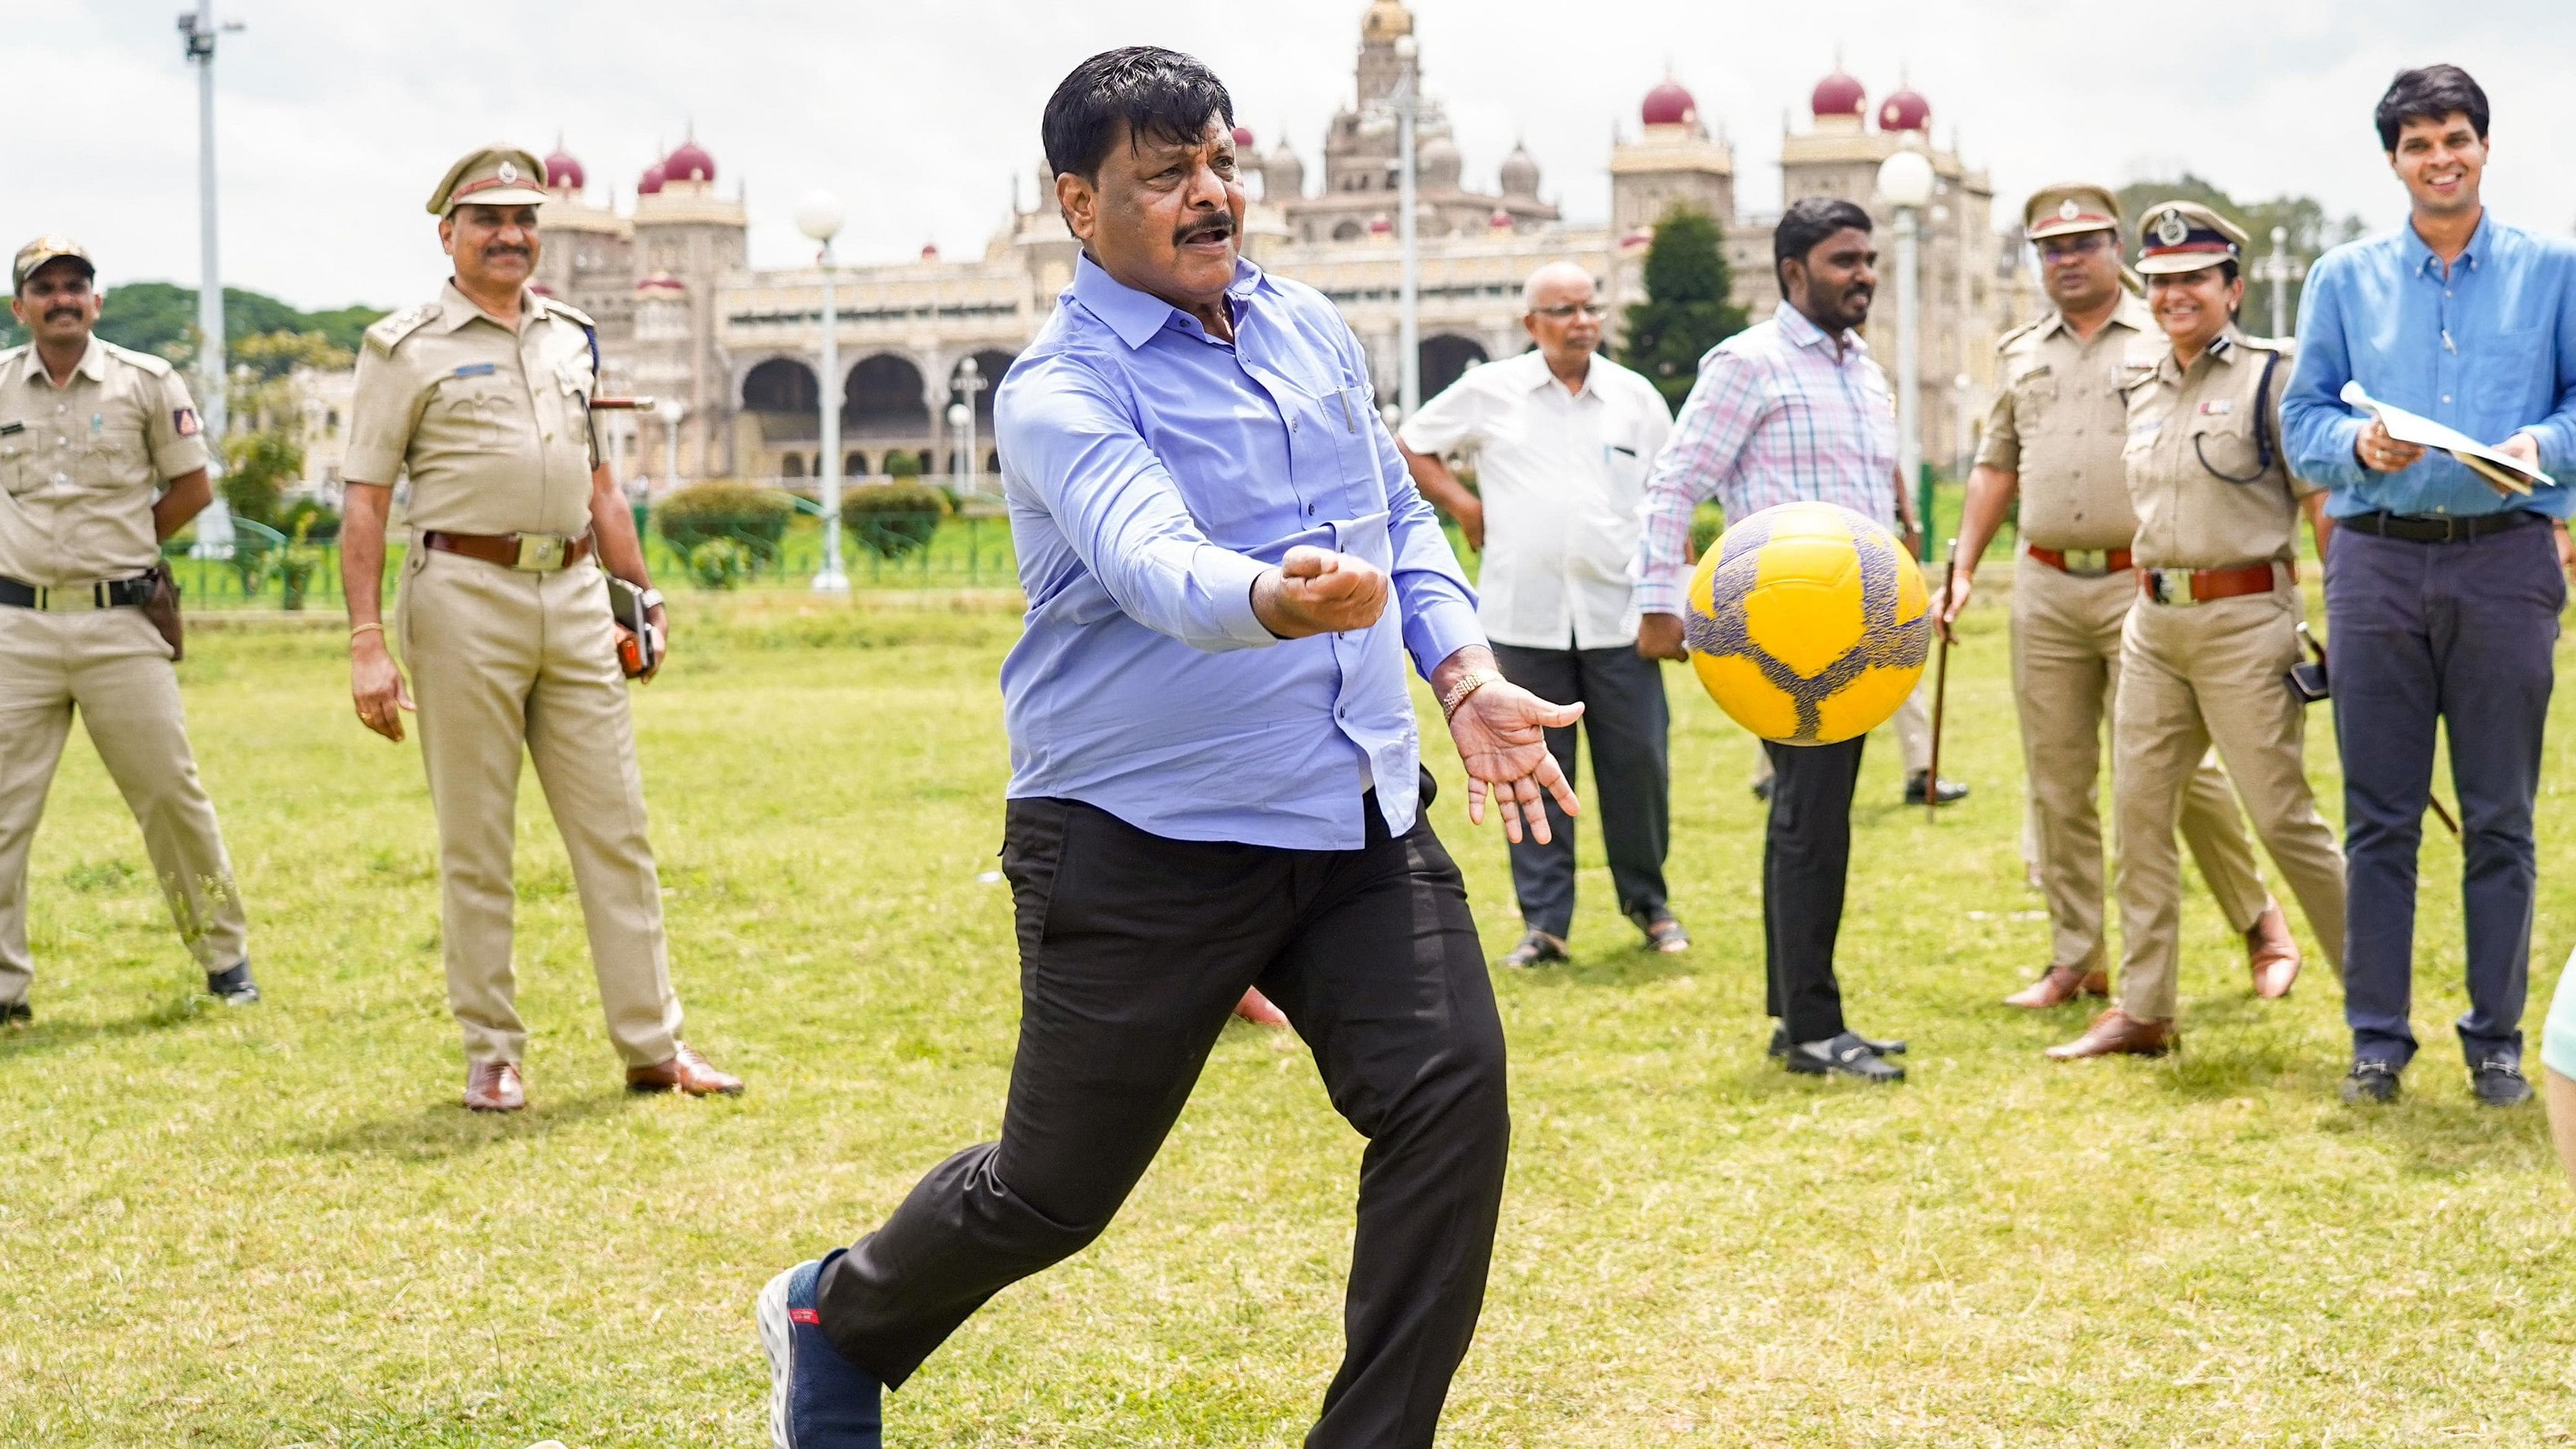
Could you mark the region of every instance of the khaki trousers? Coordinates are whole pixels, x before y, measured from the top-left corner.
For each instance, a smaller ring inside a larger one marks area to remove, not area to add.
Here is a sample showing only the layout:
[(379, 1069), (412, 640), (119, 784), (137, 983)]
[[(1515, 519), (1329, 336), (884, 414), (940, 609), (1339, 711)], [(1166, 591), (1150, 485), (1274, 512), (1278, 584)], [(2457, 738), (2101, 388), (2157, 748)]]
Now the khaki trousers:
[(0, 606), (0, 1003), (24, 1000), (33, 974), (25, 927), (29, 850), (75, 710), (142, 830), (146, 850), (183, 942), (204, 971), (224, 971), (246, 960), (246, 919), (213, 808), (195, 769), (169, 648), (138, 608), (59, 613)]
[[(2102, 725), (2117, 713), (2124, 624), (2139, 594), (2135, 575), (2127, 570), (2097, 578), (2079, 578), (2024, 556), (2016, 561), (2011, 608), (2012, 671), (2026, 766), (2032, 859), (2054, 928), (2051, 966), (2089, 972), (2106, 966), (2103, 839), (2098, 810)], [(2271, 903), (2226, 775), (2204, 752), (2185, 783), (2178, 828), (2224, 916), (2239, 934), (2252, 927)]]
[(682, 1015), (669, 979), (657, 873), (651, 854), (626, 688), (615, 658), (613, 629), (598, 568), (589, 562), (554, 574), (523, 572), (414, 545), (404, 565), (397, 629), (418, 710), (419, 735), (440, 836), (443, 947), (450, 1001), (471, 1062), (520, 1061), (527, 1035), (514, 1006), (512, 875), (515, 809), (523, 749), (532, 762), (569, 855), (610, 1037), (627, 1066), (651, 1065), (673, 1057)]
[(2300, 652), (2295, 635), (2300, 595), (2286, 585), (2275, 592), (2178, 607), (2138, 601), (2127, 618), (2114, 732), (2115, 825), (2119, 855), (2116, 882), (2125, 944), (2118, 997), (2125, 1013), (2142, 1021), (2171, 1021), (2178, 1002), (2179, 861), (2174, 834), (2186, 783), (2205, 750), (2214, 744), (2267, 849), (2338, 975), (2344, 953), (2344, 861), (2334, 835), (2317, 811), (2303, 764), (2304, 707), (2285, 681)]

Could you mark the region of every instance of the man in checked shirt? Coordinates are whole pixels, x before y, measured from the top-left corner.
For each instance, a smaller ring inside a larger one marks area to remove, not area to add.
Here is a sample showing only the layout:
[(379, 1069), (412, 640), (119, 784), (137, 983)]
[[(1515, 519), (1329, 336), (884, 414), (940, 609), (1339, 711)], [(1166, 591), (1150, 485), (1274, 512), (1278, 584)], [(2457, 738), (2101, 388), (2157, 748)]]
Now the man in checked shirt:
[[(1647, 488), (1636, 577), (1640, 653), (1654, 659), (1686, 660), (1683, 624), (1691, 515), (1699, 502), (1714, 497), (1732, 520), (1780, 503), (1815, 499), (1848, 507), (1898, 533), (1917, 529), (1897, 473), (1895, 416), (1886, 379), (1858, 334), (1874, 297), (1876, 253), (1868, 214), (1850, 201), (1810, 197), (1790, 207), (1774, 231), (1775, 269), (1784, 301), (1772, 318), (1728, 339), (1706, 354)], [(1764, 745), (1774, 769), (1763, 877), (1768, 1013), (1779, 1020), (1770, 1048), (1795, 1073), (1902, 1082), (1901, 1042), (1871, 1040), (1847, 1029), (1833, 964), (1849, 859), (1849, 812), (1866, 736), (1827, 746)]]

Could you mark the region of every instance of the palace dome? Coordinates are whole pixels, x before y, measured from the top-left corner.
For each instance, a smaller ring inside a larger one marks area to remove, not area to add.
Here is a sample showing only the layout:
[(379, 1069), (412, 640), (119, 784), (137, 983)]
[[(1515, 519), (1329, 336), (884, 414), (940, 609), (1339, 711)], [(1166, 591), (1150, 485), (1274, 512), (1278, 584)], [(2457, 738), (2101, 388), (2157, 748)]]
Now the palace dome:
[(1296, 152), (1283, 140), (1262, 162), (1266, 199), (1285, 200), (1302, 196), (1303, 165)]
[(1858, 117), (1866, 114), (1866, 90), (1858, 80), (1839, 69), (1818, 83), (1811, 96), (1811, 111), (1815, 117), (1842, 116)]
[(666, 178), (664, 166), (657, 162), (648, 166), (639, 179), (636, 189), (639, 196), (659, 193), (663, 188)]
[(1696, 123), (1698, 116), (1695, 100), (1690, 92), (1673, 79), (1667, 78), (1646, 94), (1640, 111), (1645, 125), (1690, 125)]
[(1514, 148), (1500, 166), (1499, 179), (1504, 196), (1533, 197), (1537, 194), (1540, 178), (1538, 165), (1523, 144), (1516, 143)]
[(1373, 0), (1363, 19), (1363, 42), (1390, 43), (1398, 37), (1411, 34), (1414, 27), (1413, 18), (1402, 0)]
[(579, 190), (586, 186), (586, 171), (578, 160), (565, 150), (559, 140), (554, 152), (544, 159), (545, 183), (549, 189), (564, 189)]
[(1417, 156), (1417, 182), (1422, 186), (1435, 191), (1458, 189), (1463, 175), (1463, 156), (1453, 140), (1445, 135), (1436, 135), (1423, 144)]
[(1239, 153), (1252, 153), (1255, 147), (1255, 135), (1249, 128), (1241, 125), (1237, 125), (1232, 128), (1231, 137), (1234, 145)]
[(1889, 132), (1915, 131), (1928, 133), (1931, 114), (1929, 101), (1908, 87), (1886, 96), (1878, 111), (1878, 129)]
[(717, 174), (713, 157), (690, 138), (664, 160), (662, 167), (666, 181), (712, 182)]

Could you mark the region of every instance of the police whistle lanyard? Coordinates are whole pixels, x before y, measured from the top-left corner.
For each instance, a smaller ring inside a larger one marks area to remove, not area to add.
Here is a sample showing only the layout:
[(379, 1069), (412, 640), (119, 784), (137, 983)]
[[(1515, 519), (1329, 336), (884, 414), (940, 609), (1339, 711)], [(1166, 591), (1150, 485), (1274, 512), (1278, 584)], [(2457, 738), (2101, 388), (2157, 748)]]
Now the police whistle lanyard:
[(2222, 471), (2210, 463), (2203, 450), (2204, 435), (2194, 435), (2193, 442), (2196, 455), (2207, 473), (2231, 483), (2246, 484), (2257, 482), (2273, 468), (2276, 448), (2271, 433), (2269, 398), (2271, 384), (2281, 353), (2267, 351), (2256, 398), (2255, 437), (2259, 465), (2252, 474), (2238, 476)]

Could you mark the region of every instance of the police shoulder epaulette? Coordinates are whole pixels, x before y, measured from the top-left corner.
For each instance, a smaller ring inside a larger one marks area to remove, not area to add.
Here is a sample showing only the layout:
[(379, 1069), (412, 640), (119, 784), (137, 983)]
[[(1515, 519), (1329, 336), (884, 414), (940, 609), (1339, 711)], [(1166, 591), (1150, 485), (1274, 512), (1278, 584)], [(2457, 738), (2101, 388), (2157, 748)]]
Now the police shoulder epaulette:
[(552, 297), (539, 297), (540, 304), (550, 312), (558, 315), (577, 326), (587, 329), (597, 326), (592, 318), (579, 309)]
[(101, 345), (109, 356), (155, 377), (168, 376), (175, 370), (173, 364), (166, 359), (157, 355), (126, 348), (100, 339)]
[(364, 337), (368, 345), (388, 355), (409, 335), (440, 314), (441, 309), (436, 302), (419, 304), (381, 319), (367, 328)]
[(2015, 341), (2034, 332), (2046, 324), (2051, 319), (2045, 315), (2011, 328), (1998, 337), (1995, 345), (1998, 353)]

